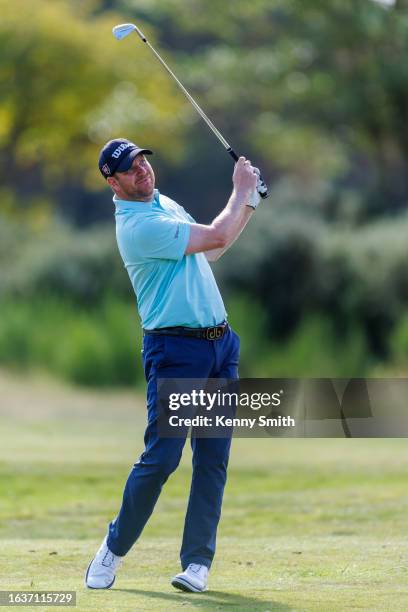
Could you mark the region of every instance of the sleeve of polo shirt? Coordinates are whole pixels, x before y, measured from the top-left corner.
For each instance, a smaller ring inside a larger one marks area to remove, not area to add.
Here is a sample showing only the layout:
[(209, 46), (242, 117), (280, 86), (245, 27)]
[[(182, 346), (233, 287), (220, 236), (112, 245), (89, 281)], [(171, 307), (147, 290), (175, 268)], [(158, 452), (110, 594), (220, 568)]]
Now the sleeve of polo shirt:
[(181, 210), (187, 220), (194, 224), (197, 223), (195, 219), (180, 205), (178, 205), (180, 210)]
[(149, 258), (179, 260), (183, 257), (189, 240), (190, 232), (190, 223), (158, 215), (144, 220), (134, 228), (133, 240), (137, 241), (138, 249), (143, 257)]

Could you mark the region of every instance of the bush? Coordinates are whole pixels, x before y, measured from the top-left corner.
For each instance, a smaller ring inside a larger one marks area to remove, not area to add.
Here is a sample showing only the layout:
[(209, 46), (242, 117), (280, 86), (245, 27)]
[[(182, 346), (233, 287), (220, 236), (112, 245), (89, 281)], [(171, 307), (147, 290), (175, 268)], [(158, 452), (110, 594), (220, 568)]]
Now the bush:
[[(70, 302), (50, 297), (42, 299), (37, 298), (31, 302), (3, 302), (0, 323), (0, 363), (20, 369), (46, 369), (63, 379), (76, 384), (90, 386), (110, 386), (144, 384), (141, 355), (141, 330), (135, 306), (109, 296), (97, 307), (81, 308)], [(245, 377), (287, 377), (310, 376), (318, 377), (353, 376), (364, 376), (371, 364), (361, 331), (353, 329), (340, 338), (329, 320), (315, 317), (305, 320), (287, 340), (271, 341), (264, 333), (266, 314), (257, 302), (245, 295), (233, 295), (226, 299), (230, 323), (241, 337), (240, 376)], [(405, 346), (408, 356), (408, 339)]]
[(241, 341), (240, 350), (240, 364), (239, 369), (241, 377), (255, 377), (259, 376), (259, 366), (267, 354), (270, 347), (267, 337), (264, 332), (267, 316), (265, 312), (256, 300), (244, 294), (227, 296), (226, 303), (229, 323), (239, 336)]
[(363, 338), (368, 352), (378, 359), (386, 359), (389, 355), (389, 339), (395, 325), (405, 313), (408, 296), (408, 243), (406, 239), (408, 231), (408, 215), (351, 230), (340, 226), (330, 226), (314, 218), (292, 218), (290, 212), (275, 219), (273, 209), (260, 210), (253, 222), (242, 235), (239, 246), (233, 248), (218, 264), (218, 275), (224, 286), (232, 292), (244, 292), (257, 297), (260, 308), (266, 313), (265, 327), (271, 341), (290, 339), (299, 325), (306, 320), (320, 317), (331, 322), (333, 333), (340, 339), (358, 332)]
[(329, 319), (312, 317), (304, 320), (287, 341), (272, 344), (269, 354), (259, 364), (257, 377), (277, 377), (290, 378), (294, 377), (331, 378), (341, 377), (348, 378), (367, 376), (374, 362), (367, 350), (363, 333), (357, 328), (350, 328), (346, 334), (340, 338)]
[[(225, 299), (230, 321), (242, 338), (241, 353), (241, 373), (245, 376), (259, 376), (261, 372), (287, 371), (289, 376), (313, 371), (316, 376), (365, 371), (371, 362), (386, 362), (395, 356), (397, 338), (402, 328), (393, 336), (395, 327), (405, 316), (408, 293), (408, 215), (351, 230), (326, 224), (314, 217), (294, 217), (282, 211), (277, 219), (273, 209), (261, 208), (238, 242), (216, 265), (215, 272)], [(125, 306), (133, 292), (118, 252), (112, 227), (96, 227), (85, 232), (77, 232), (63, 225), (56, 225), (35, 235), (19, 227), (0, 223), (0, 299), (2, 303), (2, 319), (0, 323), (0, 361), (26, 368), (31, 363), (42, 364), (68, 379), (88, 384), (127, 384), (143, 376), (134, 372), (135, 356), (131, 329), (139, 329), (135, 306)], [(20, 243), (16, 248), (15, 235)]]
[(393, 363), (394, 363), (406, 370), (408, 363), (408, 317), (404, 316), (395, 329), (390, 340), (391, 355)]
[(132, 294), (129, 279), (119, 254), (115, 239), (115, 231), (113, 226), (98, 226), (86, 231), (75, 231), (68, 226), (61, 224), (53, 224), (50, 228), (37, 234), (28, 233), (22, 238), (17, 251), (2, 254), (0, 250), (0, 266), (3, 262), (0, 280), (0, 299), (14, 298), (27, 300), (42, 295), (52, 295), (75, 302), (80, 305), (96, 305), (108, 292), (125, 299)]
[(2, 316), (0, 320), (0, 363), (18, 368), (36, 367), (46, 369), (71, 382), (84, 385), (110, 386), (135, 384), (143, 380), (143, 374), (140, 354), (141, 342), (141, 333), (135, 306), (121, 302), (113, 298), (106, 298), (99, 308), (81, 309), (71, 303), (61, 301), (55, 298), (38, 299), (30, 302), (9, 302), (2, 305)]

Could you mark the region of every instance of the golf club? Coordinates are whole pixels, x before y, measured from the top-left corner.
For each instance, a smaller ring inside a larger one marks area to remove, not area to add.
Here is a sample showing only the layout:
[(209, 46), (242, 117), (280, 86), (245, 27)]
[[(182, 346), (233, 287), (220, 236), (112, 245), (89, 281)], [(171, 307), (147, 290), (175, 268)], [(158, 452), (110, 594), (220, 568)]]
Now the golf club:
[[(207, 116), (198, 104), (183, 85), (158, 53), (149, 42), (140, 29), (135, 24), (129, 23), (114, 26), (112, 32), (117, 40), (121, 40), (133, 32), (136, 32), (141, 39), (151, 50), (163, 66), (176, 82), (187, 98), (211, 130), (222, 144), (233, 159), (237, 161), (239, 157), (219, 131)], [(259, 177), (260, 183), (258, 190), (259, 195), (263, 198), (269, 197), (268, 196), (267, 186), (261, 176)]]

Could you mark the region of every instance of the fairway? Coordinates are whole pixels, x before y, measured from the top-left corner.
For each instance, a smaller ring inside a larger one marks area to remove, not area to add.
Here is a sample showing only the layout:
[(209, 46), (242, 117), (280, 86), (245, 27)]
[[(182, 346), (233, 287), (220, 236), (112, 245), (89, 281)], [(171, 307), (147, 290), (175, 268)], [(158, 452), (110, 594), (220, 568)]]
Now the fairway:
[(191, 451), (187, 445), (179, 470), (169, 479), (147, 528), (124, 562), (112, 590), (96, 592), (83, 588), (83, 573), (104, 536), (107, 524), (119, 508), (123, 486), (130, 468), (141, 452), (145, 417), (143, 396), (134, 392), (99, 392), (79, 390), (43, 379), (19, 378), (0, 372), (1, 482), (0, 520), (1, 556), (0, 589), (71, 590), (77, 591), (77, 610), (260, 610), (317, 610), (327, 612), (342, 610), (408, 610), (408, 475), (408, 443), (404, 440), (295, 440), (238, 439), (234, 441), (215, 561), (210, 576), (210, 591), (200, 595), (175, 592), (168, 581), (179, 569), (178, 554), (189, 487)]

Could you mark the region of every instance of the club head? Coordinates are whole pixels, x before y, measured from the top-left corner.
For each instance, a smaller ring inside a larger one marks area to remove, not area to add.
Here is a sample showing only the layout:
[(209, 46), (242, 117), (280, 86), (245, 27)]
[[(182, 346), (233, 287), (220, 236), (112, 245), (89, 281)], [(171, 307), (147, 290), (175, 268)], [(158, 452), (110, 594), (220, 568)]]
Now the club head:
[(137, 30), (137, 28), (134, 24), (130, 23), (126, 23), (124, 24), (120, 24), (113, 27), (112, 32), (114, 36), (117, 40), (121, 40), (126, 37), (132, 32), (136, 30)]

